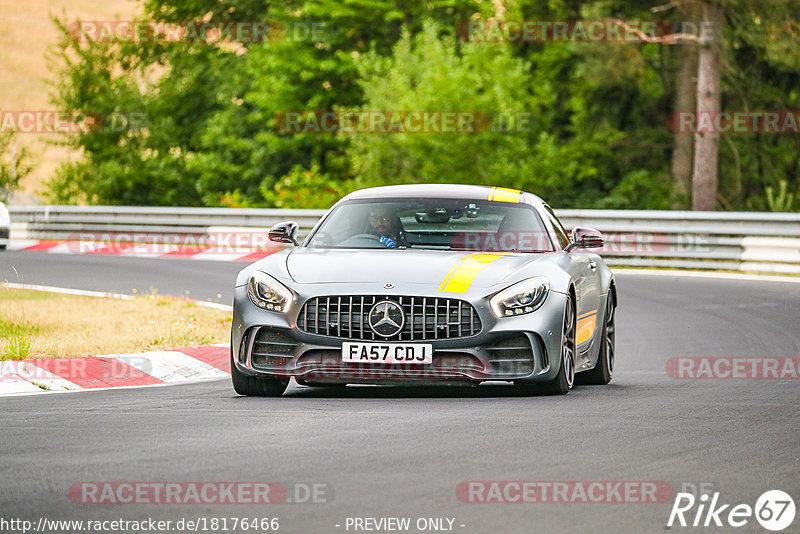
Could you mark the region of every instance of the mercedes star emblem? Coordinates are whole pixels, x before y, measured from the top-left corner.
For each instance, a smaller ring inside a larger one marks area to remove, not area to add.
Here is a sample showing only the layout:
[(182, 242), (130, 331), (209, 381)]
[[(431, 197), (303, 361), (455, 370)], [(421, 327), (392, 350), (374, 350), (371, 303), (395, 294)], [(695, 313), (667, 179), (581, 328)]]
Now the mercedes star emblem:
[(400, 305), (392, 301), (385, 300), (377, 303), (372, 307), (368, 315), (368, 323), (373, 332), (382, 337), (390, 337), (397, 334), (402, 330), (405, 319), (403, 310)]

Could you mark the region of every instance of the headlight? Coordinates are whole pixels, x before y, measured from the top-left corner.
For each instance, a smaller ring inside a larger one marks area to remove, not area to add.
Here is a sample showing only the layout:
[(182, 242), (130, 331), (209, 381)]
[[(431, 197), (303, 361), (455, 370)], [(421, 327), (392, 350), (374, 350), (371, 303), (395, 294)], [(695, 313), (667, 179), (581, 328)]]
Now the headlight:
[(256, 271), (252, 273), (248, 283), (248, 291), (251, 301), (257, 306), (261, 308), (276, 311), (285, 312), (289, 309), (292, 299), (292, 294), (286, 287), (270, 276), (260, 271)]
[(499, 292), (491, 298), (490, 303), (492, 309), (494, 313), (498, 318), (525, 314), (533, 312), (541, 306), (545, 301), (549, 291), (549, 279), (542, 277), (534, 277), (515, 284)]

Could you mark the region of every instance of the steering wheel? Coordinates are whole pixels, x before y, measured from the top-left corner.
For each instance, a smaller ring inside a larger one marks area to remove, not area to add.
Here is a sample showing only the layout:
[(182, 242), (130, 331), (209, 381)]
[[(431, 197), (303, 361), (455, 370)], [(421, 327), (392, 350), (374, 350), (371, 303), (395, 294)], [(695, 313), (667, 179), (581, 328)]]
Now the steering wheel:
[(349, 239), (367, 238), (376, 241), (380, 242), (380, 238), (379, 237), (372, 234), (364, 233), (360, 234), (358, 234), (350, 237)]
[(347, 238), (346, 240), (340, 242), (337, 246), (344, 247), (353, 247), (376, 248), (389, 248), (379, 240), (381, 239), (373, 234), (363, 233), (361, 234), (357, 234)]

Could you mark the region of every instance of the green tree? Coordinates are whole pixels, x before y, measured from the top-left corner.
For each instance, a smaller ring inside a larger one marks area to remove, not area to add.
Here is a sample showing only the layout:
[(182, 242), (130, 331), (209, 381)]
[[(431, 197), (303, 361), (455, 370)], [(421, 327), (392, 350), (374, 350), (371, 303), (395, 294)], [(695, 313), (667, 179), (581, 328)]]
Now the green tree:
[(99, 119), (97, 126), (82, 133), (69, 135), (64, 143), (83, 152), (83, 158), (77, 162), (64, 164), (50, 184), (51, 199), (58, 202), (78, 202), (143, 205), (198, 205), (202, 202), (196, 186), (196, 176), (191, 174), (188, 164), (199, 143), (201, 126), (221, 108), (216, 91), (238, 58), (233, 52), (201, 43), (174, 43), (84, 42), (74, 39), (65, 20), (55, 20), (62, 34), (52, 59), (60, 74), (53, 103), (62, 110), (80, 110)]
[(11, 192), (18, 189), (20, 180), (24, 178), (32, 169), (30, 162), (30, 152), (24, 147), (20, 147), (16, 145), (13, 132), (0, 133), (0, 200), (5, 201)]
[[(659, 204), (664, 187), (649, 195), (654, 180), (650, 172), (637, 167), (637, 159), (622, 160), (614, 151), (625, 142), (625, 135), (617, 126), (619, 119), (586, 98), (604, 89), (593, 80), (600, 79), (568, 44), (554, 43), (527, 51), (522, 59), (507, 42), (459, 42), (448, 32), (431, 21), (416, 38), (407, 33), (396, 46), (390, 60), (373, 53), (359, 62), (365, 96), (364, 110), (455, 110), (487, 113), (494, 118), (493, 127), (484, 133), (350, 134), (349, 154), (360, 186), (384, 183), (411, 183), (419, 181), (490, 184), (530, 190), (560, 205), (599, 203), (612, 192), (607, 204)], [(640, 149), (642, 161), (653, 152), (651, 147), (625, 146), (632, 156)], [(501, 124), (515, 118), (511, 129), (503, 129)], [(660, 174), (666, 173), (667, 164), (659, 163)]]
[(379, 57), (388, 54), (399, 36), (405, 23), (418, 30), (421, 26), (420, 12), (451, 26), (477, 10), (477, 2), (462, 0), (435, 1), (411, 0), (401, 2), (378, 0), (365, 6), (363, 2), (351, 0), (314, 0), (291, 3), (283, 10), (271, 10), (270, 18), (288, 28), (321, 27), (317, 39), (287, 39), (248, 50), (241, 71), (232, 71), (224, 90), (229, 91), (228, 105), (209, 121), (202, 135), (203, 148), (192, 163), (192, 170), (198, 174), (198, 189), (207, 205), (225, 192), (236, 191), (251, 202), (273, 204), (277, 197), (269, 192), (279, 184), (294, 180), (296, 169), (313, 169), (337, 182), (348, 182), (353, 176), (349, 161), (345, 155), (348, 140), (332, 135), (284, 133), (276, 129), (275, 118), (286, 111), (320, 111), (359, 106), (363, 100), (357, 65), (360, 57), (370, 51)]
[[(800, 4), (792, 0), (727, 0), (723, 3), (726, 15), (725, 53), (726, 63), (722, 79), (722, 108), (729, 110), (760, 111), (767, 110), (800, 110)], [(766, 192), (767, 188), (783, 189), (782, 182), (786, 182), (789, 191), (800, 191), (800, 134), (737, 133), (723, 135), (720, 143), (718, 204), (724, 209), (745, 210), (771, 210)]]
[[(362, 78), (360, 83), (365, 95), (364, 111), (465, 112), (471, 118), (477, 133), (462, 133), (458, 129), (444, 133), (367, 133), (339, 134), (350, 141), (348, 153), (353, 164), (359, 186), (389, 183), (444, 182), (513, 185), (525, 181), (531, 163), (525, 155), (528, 147), (527, 133), (497, 131), (497, 117), (531, 120), (526, 105), (529, 79), (522, 61), (512, 57), (510, 47), (469, 43), (459, 46), (454, 35), (429, 21), (415, 38), (406, 31), (389, 59), (374, 52), (364, 56), (358, 64)], [(486, 125), (483, 117), (495, 118), (494, 124)]]
[[(288, 30), (280, 42), (211, 45), (204, 43), (79, 43), (70, 39), (66, 21), (59, 22), (63, 36), (52, 57), (60, 72), (54, 103), (61, 110), (84, 110), (104, 119), (104, 127), (68, 137), (65, 142), (83, 154), (77, 161), (64, 164), (50, 184), (53, 201), (119, 204), (188, 205), (326, 205), (331, 197), (365, 185), (427, 181), (486, 183), (529, 189), (560, 206), (626, 208), (666, 208), (686, 201), (686, 168), (691, 169), (691, 151), (683, 150), (666, 123), (681, 95), (691, 91), (682, 47), (662, 43), (498, 42), (463, 42), (455, 38), (457, 24), (468, 19), (495, 20), (656, 19), (685, 20), (687, 3), (635, 2), (628, 0), (400, 0), (291, 0), (273, 3), (266, 0), (144, 0), (145, 20), (274, 21)], [(800, 42), (797, 30), (800, 6), (791, 0), (719, 0), (724, 13), (720, 102), (722, 109), (767, 110), (800, 110)], [(720, 136), (716, 202), (724, 209), (768, 209), (767, 189), (794, 192), (800, 188), (800, 135), (729, 134)], [(283, 132), (275, 125), (282, 112), (369, 110), (456, 110), (489, 114), (494, 120), (488, 131), (471, 134), (332, 134)]]

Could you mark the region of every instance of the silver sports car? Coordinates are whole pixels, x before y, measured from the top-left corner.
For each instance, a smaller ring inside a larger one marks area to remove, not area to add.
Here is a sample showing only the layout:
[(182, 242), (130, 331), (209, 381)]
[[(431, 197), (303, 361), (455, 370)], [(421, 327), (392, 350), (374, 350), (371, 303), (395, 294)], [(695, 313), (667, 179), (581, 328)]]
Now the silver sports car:
[(570, 237), (545, 201), (531, 194), (507, 188), (433, 184), (380, 187), (353, 192), (339, 201), (319, 221), (301, 245), (297, 240), (298, 225), (293, 222), (279, 223), (268, 232), (271, 240), (295, 245), (251, 264), (239, 273), (235, 290), (231, 350), (232, 383), (237, 394), (279, 397), (284, 392), (291, 377), (306, 387), (360, 384), (476, 385), (485, 381), (507, 381), (526, 394), (567, 394), (575, 383), (608, 384), (614, 368), (616, 290), (614, 276), (599, 256), (586, 250), (603, 246), (603, 234), (590, 228), (573, 228)]

